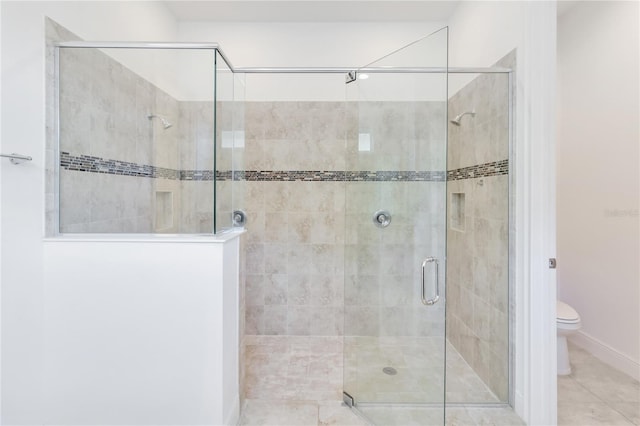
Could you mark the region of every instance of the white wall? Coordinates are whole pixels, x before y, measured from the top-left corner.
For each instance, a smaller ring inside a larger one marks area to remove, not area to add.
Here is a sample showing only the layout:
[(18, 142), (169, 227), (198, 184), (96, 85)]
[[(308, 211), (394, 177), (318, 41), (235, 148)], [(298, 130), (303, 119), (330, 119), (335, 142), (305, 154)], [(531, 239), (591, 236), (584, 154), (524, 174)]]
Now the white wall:
[[(2, 363), (2, 340), (1, 336), (2, 324), (2, 275), (0, 272), (0, 419), (2, 419), (2, 373), (1, 369)], [(2, 211), (2, 170), (4, 161), (0, 160), (0, 214)], [(2, 69), (2, 56), (0, 53), (0, 100), (2, 97), (1, 71)], [(3, 152), (2, 137), (2, 120), (0, 119), (0, 153)], [(1, 220), (0, 223), (0, 263), (2, 258), (2, 231)], [(2, 21), (2, 7), (0, 7), (0, 24)], [(2, 31), (0, 31), (0, 48), (2, 45)], [(0, 101), (0, 117), (2, 116), (2, 104)], [(0, 270), (1, 268), (1, 262), (0, 264)]]
[(366, 22), (304, 23), (278, 22), (180, 22), (178, 26), (181, 41), (207, 41), (218, 42), (235, 67), (357, 67), (365, 65), (444, 26), (443, 22), (377, 23)]
[[(55, 2), (34, 2), (33, 11), (38, 10), (77, 35), (83, 40), (92, 41), (175, 41), (177, 28), (172, 14), (158, 1), (131, 2), (121, 1)], [(180, 99), (183, 92), (177, 70), (176, 52), (163, 50), (153, 51), (135, 51), (118, 49), (106, 52), (130, 69), (176, 98)]]
[(639, 2), (580, 2), (560, 17), (558, 24), (558, 177), (557, 190), (558, 240), (558, 297), (573, 306), (582, 317), (583, 329), (576, 341), (604, 360), (638, 378), (640, 367), (640, 280), (638, 264), (640, 257), (639, 205), (640, 201), (639, 146), (639, 74)]
[(199, 236), (188, 239), (160, 236), (144, 240), (119, 241), (111, 235), (103, 240), (79, 237), (74, 239), (60, 238), (47, 241), (44, 248), (44, 365), (43, 380), (45, 408), (44, 423), (64, 425), (235, 425), (239, 417), (238, 346), (238, 237), (228, 234), (220, 238)]
[[(523, 11), (522, 2), (503, 2), (467, 1), (460, 4), (450, 22), (449, 57), (449, 67), (489, 67), (516, 47), (522, 44), (522, 31)], [(450, 97), (477, 75), (456, 75), (449, 80)]]
[(490, 66), (515, 48), (522, 45), (522, 25), (524, 9), (522, 2), (465, 1), (460, 3), (450, 22), (450, 67), (467, 67)]
[(162, 6), (151, 2), (18, 2), (2, 1), (0, 5), (2, 9), (2, 82), (2, 151), (23, 153), (33, 157), (33, 161), (16, 167), (3, 160), (1, 201), (2, 273), (2, 362), (1, 371), (2, 401), (2, 424), (42, 424), (43, 302), (43, 262), (45, 153), (45, 58), (44, 17), (49, 16), (86, 39), (168, 39), (175, 38), (171, 17)]
[[(348, 22), (322, 23), (261, 22), (180, 22), (178, 28), (181, 41), (202, 41), (217, 42), (235, 67), (344, 67), (356, 69), (380, 58), (445, 26), (443, 22), (378, 23)], [(265, 75), (251, 74), (246, 76), (246, 101), (287, 101), (296, 100), (341, 101), (345, 99), (345, 75), (301, 75), (297, 74), (277, 75), (271, 74)], [(440, 37), (436, 42), (422, 44), (422, 58), (438, 57), (438, 66), (445, 66), (445, 52), (440, 48), (447, 43), (439, 43)], [(418, 93), (431, 93), (430, 89), (426, 91), (415, 90), (415, 82), (403, 86), (413, 97)], [(441, 81), (423, 83), (429, 87), (444, 87)], [(442, 93), (437, 93), (432, 99), (443, 99)], [(391, 91), (396, 96), (402, 96), (402, 91)]]

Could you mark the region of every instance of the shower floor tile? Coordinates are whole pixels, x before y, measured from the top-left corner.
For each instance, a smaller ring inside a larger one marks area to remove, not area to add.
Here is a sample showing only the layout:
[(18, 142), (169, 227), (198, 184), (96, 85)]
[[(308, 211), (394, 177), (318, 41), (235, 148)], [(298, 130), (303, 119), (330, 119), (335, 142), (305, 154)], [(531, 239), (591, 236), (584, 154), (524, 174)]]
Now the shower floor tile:
[[(245, 336), (245, 377), (244, 396), (249, 399), (304, 400), (316, 401), (329, 400), (341, 400), (343, 387), (360, 401), (372, 402), (441, 403), (443, 378), (442, 364), (444, 355), (440, 345), (434, 338), (345, 338), (344, 347), (347, 360), (343, 360), (343, 338), (318, 336)], [(472, 403), (489, 403), (500, 402), (497, 398), (451, 345), (447, 345), (447, 402)], [(397, 375), (385, 375), (381, 369), (390, 366), (396, 369)]]
[[(345, 390), (363, 402), (390, 403), (443, 403), (444, 374), (443, 367), (445, 355), (441, 338), (387, 337), (376, 338), (349, 337), (345, 339)], [(451, 344), (447, 343), (446, 364), (446, 399), (448, 403), (496, 403), (501, 402), (459, 354)], [(394, 367), (396, 375), (388, 375), (383, 372), (384, 367)]]
[(304, 426), (308, 425), (317, 426), (366, 426), (368, 423), (339, 401), (295, 401), (273, 400), (253, 400), (249, 399), (244, 402), (241, 416), (238, 426)]
[[(339, 401), (319, 401), (259, 400), (247, 399), (243, 404), (241, 416), (238, 426), (364, 426), (372, 424), (390, 426), (441, 426), (443, 421), (441, 408), (389, 406), (361, 407), (361, 412), (375, 423), (371, 423)], [(457, 406), (446, 409), (446, 426), (484, 426), (488, 425), (503, 426), (519, 426), (525, 423), (509, 408), (481, 408), (470, 406)]]
[(317, 424), (318, 414), (318, 407), (317, 403), (298, 401), (281, 401), (259, 400), (246, 400), (243, 405), (239, 425), (246, 426), (269, 425), (306, 425)]
[[(386, 406), (363, 404), (359, 407), (365, 416), (379, 425), (442, 425), (442, 409), (398, 404), (431, 402), (442, 403), (442, 361), (441, 344), (432, 338), (411, 339), (395, 338), (346, 338), (315, 336), (245, 336), (245, 369), (244, 402), (239, 425), (320, 425), (357, 426), (369, 424), (342, 403), (344, 355), (348, 366), (344, 374), (354, 374), (360, 380), (357, 399), (363, 402), (367, 396), (390, 404)], [(480, 402), (498, 402), (496, 398), (455, 350), (452, 346), (447, 345), (447, 396), (451, 401)], [(519, 425), (523, 424), (510, 408), (482, 408), (472, 405), (447, 407), (446, 425)], [(394, 376), (384, 374), (381, 369), (385, 366), (393, 366), (399, 373)], [(437, 385), (428, 386), (431, 381)]]
[(342, 380), (343, 350), (342, 337), (306, 336), (245, 336), (245, 374), (244, 397), (250, 399), (309, 401), (342, 400)]

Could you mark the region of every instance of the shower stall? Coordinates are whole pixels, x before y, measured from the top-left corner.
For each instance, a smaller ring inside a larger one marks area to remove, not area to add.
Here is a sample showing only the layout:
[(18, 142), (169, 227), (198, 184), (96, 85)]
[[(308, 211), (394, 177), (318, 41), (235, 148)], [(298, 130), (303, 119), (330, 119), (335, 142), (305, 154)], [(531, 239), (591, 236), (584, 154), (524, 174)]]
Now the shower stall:
[(243, 336), (341, 336), (343, 358), (327, 374), (340, 380), (340, 389), (312, 383), (319, 398), (338, 399), (375, 424), (444, 424), (445, 417), (478, 416), (473, 407), (502, 407), (512, 403), (510, 316), (510, 201), (511, 77), (515, 55), (509, 54), (493, 68), (449, 68), (447, 27), (422, 39), (360, 68), (234, 68), (216, 44), (60, 42), (56, 49), (56, 82), (57, 144), (53, 153), (54, 205), (46, 227), (51, 235), (78, 233), (107, 233), (218, 234), (244, 226), (240, 280), (240, 378), (246, 394), (252, 374), (243, 362)]

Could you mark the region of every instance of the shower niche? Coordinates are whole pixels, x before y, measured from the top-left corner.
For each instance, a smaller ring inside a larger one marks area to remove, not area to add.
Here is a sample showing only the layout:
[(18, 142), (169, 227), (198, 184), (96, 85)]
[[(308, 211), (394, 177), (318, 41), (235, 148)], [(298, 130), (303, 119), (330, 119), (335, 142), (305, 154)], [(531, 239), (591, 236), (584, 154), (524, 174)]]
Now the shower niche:
[(455, 192), (457, 193), (451, 193), (450, 210), (450, 219), (449, 217), (450, 228), (457, 231), (464, 232), (465, 228), (465, 193)]
[(173, 213), (174, 207), (173, 193), (169, 191), (155, 191), (155, 232), (162, 232), (167, 230), (171, 230), (174, 226), (174, 217)]
[(232, 184), (234, 172), (242, 168), (242, 147), (234, 144), (234, 139), (222, 141), (222, 135), (237, 134), (243, 127), (240, 110), (242, 92), (239, 77), (235, 77), (214, 44), (179, 45), (119, 43), (59, 42), (55, 47), (55, 140), (54, 152), (57, 180), (53, 213), (48, 218), (47, 235), (82, 233), (127, 234), (169, 233), (176, 234), (216, 234), (232, 229), (233, 196), (238, 197), (241, 186)]

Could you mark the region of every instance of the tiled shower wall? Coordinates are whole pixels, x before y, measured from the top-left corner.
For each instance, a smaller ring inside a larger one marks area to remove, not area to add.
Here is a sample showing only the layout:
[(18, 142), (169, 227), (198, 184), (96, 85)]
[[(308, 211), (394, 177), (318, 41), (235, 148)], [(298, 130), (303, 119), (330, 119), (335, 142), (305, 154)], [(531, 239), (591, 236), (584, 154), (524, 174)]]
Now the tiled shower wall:
[[(245, 207), (248, 215), (246, 255), (246, 333), (276, 335), (341, 335), (343, 330), (343, 283), (345, 182), (340, 181), (322, 180), (322, 171), (339, 171), (345, 168), (345, 137), (349, 123), (345, 104), (340, 102), (247, 102), (245, 112), (245, 165), (247, 172)], [(317, 181), (292, 180), (295, 171), (316, 171)]]
[[(476, 115), (463, 117), (460, 126), (449, 125), (448, 172), (447, 285), (447, 337), (462, 356), (501, 401), (508, 401), (509, 377), (509, 181), (508, 169), (509, 149), (509, 80), (507, 74), (483, 74), (473, 80), (451, 98), (449, 104), (449, 116), (454, 117), (463, 112), (475, 109)], [(498, 66), (513, 67), (516, 53), (511, 53), (499, 62)]]
[[(426, 307), (421, 303), (421, 264), (426, 257), (434, 257), (444, 262), (445, 140), (445, 102), (380, 102), (360, 102), (356, 109), (359, 115), (357, 133), (369, 135), (372, 142), (372, 151), (359, 151), (353, 137), (348, 139), (349, 147), (347, 155), (349, 169), (359, 171), (376, 171), (376, 177), (369, 182), (347, 182), (345, 270), (345, 336), (442, 336), (444, 332), (443, 304)], [(373, 224), (373, 214), (379, 210), (389, 211), (392, 219), (388, 227), (380, 228)], [(433, 296), (433, 265), (427, 272), (428, 297)], [(444, 286), (444, 267), (440, 271), (440, 279)]]
[[(54, 235), (58, 230), (63, 233), (210, 233), (213, 229), (214, 195), (213, 167), (214, 147), (213, 102), (179, 101), (97, 49), (81, 48), (60, 48), (59, 112), (60, 164), (59, 188), (54, 187), (54, 162), (55, 77), (53, 71), (55, 41), (79, 40), (76, 36), (51, 20), (46, 20), (49, 69), (47, 89), (49, 98), (48, 123), (47, 235)], [(219, 141), (221, 131), (232, 128), (233, 120), (232, 102), (218, 102)], [(230, 216), (231, 186), (229, 181), (218, 200), (225, 213)], [(148, 114), (164, 115), (173, 125), (165, 130), (159, 120), (148, 120)], [(219, 147), (219, 159), (231, 158), (231, 153)], [(57, 189), (59, 196), (59, 218), (55, 202)]]
[[(374, 102), (362, 104), (337, 102), (249, 102), (246, 106), (246, 209), (249, 216), (246, 263), (246, 333), (272, 335), (427, 335), (443, 333), (442, 311), (421, 308), (419, 292), (419, 265), (426, 256), (444, 254), (444, 124), (444, 104), (436, 102)], [(392, 226), (382, 229), (373, 226), (372, 214), (383, 207), (393, 213)], [(358, 133), (371, 134), (374, 148), (370, 151), (358, 151)]]
[[(173, 220), (173, 225), (159, 229), (155, 221), (155, 191), (173, 194), (172, 213), (179, 217), (180, 194), (179, 173), (171, 173), (179, 168), (178, 141), (175, 127), (164, 130), (159, 122), (146, 118), (149, 113), (160, 113), (175, 122), (178, 116), (179, 106), (177, 101), (105, 54), (95, 49), (64, 48), (60, 52), (60, 121), (59, 132), (63, 166), (60, 170), (60, 232), (152, 232), (157, 231), (176, 232), (178, 220)], [(154, 172), (163, 176), (154, 178), (141, 176), (140, 166), (155, 167)]]
[(179, 102), (180, 108), (179, 121), (175, 124), (178, 129), (180, 170), (188, 173), (188, 179), (183, 172), (183, 177), (180, 183), (181, 206), (180, 227), (179, 232), (188, 233), (210, 233), (213, 229), (214, 183), (211, 173), (204, 179), (197, 177), (198, 171), (214, 171), (214, 151), (213, 146), (214, 124), (214, 110), (212, 102)]

